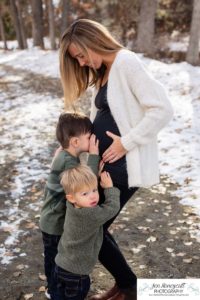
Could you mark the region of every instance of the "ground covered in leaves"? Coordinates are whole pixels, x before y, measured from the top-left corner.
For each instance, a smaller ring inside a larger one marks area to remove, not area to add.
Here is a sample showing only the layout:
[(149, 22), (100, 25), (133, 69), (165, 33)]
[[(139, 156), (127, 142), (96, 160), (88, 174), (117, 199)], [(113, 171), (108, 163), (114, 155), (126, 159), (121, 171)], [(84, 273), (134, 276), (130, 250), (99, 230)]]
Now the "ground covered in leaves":
[[(57, 114), (55, 108), (59, 111), (62, 106), (60, 99), (62, 95), (59, 79), (48, 78), (2, 65), (0, 71), (0, 87), (1, 91), (0, 106), (2, 114), (0, 121), (1, 128), (0, 135), (2, 141), (1, 150), (1, 162), (0, 175), (1, 185), (0, 202), (1, 216), (0, 253), (1, 257), (0, 282), (0, 299), (14, 300), (27, 299), (41, 300), (45, 298), (43, 293), (45, 284), (43, 265), (43, 251), (40, 231), (38, 227), (39, 211), (42, 204), (43, 189), (52, 154), (56, 146), (53, 133)], [(195, 237), (199, 231), (199, 218), (190, 207), (181, 205), (178, 198), (172, 196), (170, 192), (180, 188), (177, 184), (173, 182), (166, 176), (162, 176), (161, 184), (151, 189), (139, 189), (122, 212), (110, 229), (118, 242), (120, 247), (136, 275), (140, 278), (198, 278), (200, 274), (200, 244)], [(92, 282), (91, 293), (100, 292), (112, 286), (114, 280), (98, 263), (92, 275)], [(24, 114), (32, 113), (37, 104), (41, 108), (38, 112), (38, 121), (31, 125), (28, 132), (22, 134), (21, 128), (26, 128), (26, 123), (20, 115), (22, 110), (29, 104)], [(85, 98), (80, 103), (83, 110), (88, 113), (89, 107), (89, 101)], [(48, 113), (43, 119), (44, 123), (39, 123), (40, 112), (42, 113), (44, 108)], [(47, 104), (43, 109), (43, 100)], [(23, 186), (20, 191), (18, 185)], [(7, 77), (2, 75), (7, 73)], [(29, 98), (29, 103), (25, 102)], [(37, 149), (34, 148), (37, 143)], [(46, 124), (46, 128), (42, 127)]]

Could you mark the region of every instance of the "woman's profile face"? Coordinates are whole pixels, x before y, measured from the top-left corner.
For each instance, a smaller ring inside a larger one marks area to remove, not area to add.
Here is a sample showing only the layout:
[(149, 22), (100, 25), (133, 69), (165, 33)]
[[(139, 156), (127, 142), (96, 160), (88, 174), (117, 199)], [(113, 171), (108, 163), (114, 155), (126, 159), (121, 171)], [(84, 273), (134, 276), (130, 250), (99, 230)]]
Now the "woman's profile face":
[(98, 69), (101, 67), (102, 63), (102, 59), (101, 55), (88, 48), (87, 51), (88, 51), (88, 55), (80, 48), (78, 47), (73, 43), (72, 42), (69, 46), (68, 51), (71, 56), (76, 59), (81, 67), (87, 66), (94, 69)]

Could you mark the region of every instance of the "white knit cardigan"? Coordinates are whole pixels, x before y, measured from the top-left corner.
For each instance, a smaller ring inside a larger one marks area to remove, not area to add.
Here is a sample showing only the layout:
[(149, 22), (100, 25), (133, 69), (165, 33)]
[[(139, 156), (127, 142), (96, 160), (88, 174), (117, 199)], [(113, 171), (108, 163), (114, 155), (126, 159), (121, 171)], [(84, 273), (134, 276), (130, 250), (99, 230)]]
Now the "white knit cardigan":
[[(159, 182), (158, 154), (157, 145), (157, 134), (169, 121), (173, 115), (172, 108), (164, 89), (162, 85), (151, 76), (134, 53), (126, 49), (122, 49), (117, 54), (111, 68), (108, 79), (107, 100), (112, 114), (120, 131), (122, 144), (128, 152), (126, 155), (128, 178), (129, 187), (148, 187)], [(91, 120), (93, 121), (97, 112), (94, 102), (97, 90), (96, 89), (92, 99), (91, 110)]]

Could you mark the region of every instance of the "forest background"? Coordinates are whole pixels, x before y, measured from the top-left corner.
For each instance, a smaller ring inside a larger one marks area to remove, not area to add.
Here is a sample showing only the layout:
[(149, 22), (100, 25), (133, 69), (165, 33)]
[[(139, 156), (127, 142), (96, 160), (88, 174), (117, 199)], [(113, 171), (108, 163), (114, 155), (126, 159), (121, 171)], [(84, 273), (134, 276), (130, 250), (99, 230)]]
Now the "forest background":
[[(44, 49), (44, 37), (49, 35), (51, 43), (51, 49), (57, 49), (59, 45), (59, 38), (66, 27), (71, 23), (78, 18), (90, 18), (101, 22), (108, 27), (118, 40), (132, 50), (144, 53), (155, 58), (171, 58), (174, 62), (185, 60), (194, 65), (199, 64), (199, 47), (200, 25), (200, 1), (196, 0), (121, 0), (92, 0), (88, 1), (82, 0), (27, 0), (0, 0), (0, 26), (1, 38), (4, 42), (4, 48), (7, 49), (7, 40), (17, 39), (19, 49), (24, 49), (28, 47), (27, 38), (33, 38), (34, 46), (38, 46)], [(187, 51), (178, 50), (174, 52), (164, 46), (169, 39), (176, 41), (186, 36), (190, 36)]]

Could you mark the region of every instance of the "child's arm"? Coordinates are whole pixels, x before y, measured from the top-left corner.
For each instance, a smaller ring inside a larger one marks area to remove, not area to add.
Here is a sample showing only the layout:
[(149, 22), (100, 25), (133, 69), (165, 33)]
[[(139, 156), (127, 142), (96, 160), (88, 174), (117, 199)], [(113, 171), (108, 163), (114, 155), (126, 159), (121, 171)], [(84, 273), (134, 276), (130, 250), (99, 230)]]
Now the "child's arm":
[(99, 163), (100, 159), (99, 154), (99, 142), (94, 134), (92, 134), (90, 138), (89, 152), (89, 156), (87, 161), (87, 165), (91, 168), (96, 175), (98, 175), (99, 167)]
[(99, 226), (104, 224), (105, 222), (109, 220), (117, 214), (120, 208), (120, 200), (119, 202), (120, 196), (120, 192), (117, 188), (113, 186), (112, 180), (109, 173), (105, 171), (101, 173), (100, 178), (101, 176), (101, 181), (100, 183), (103, 188), (105, 188), (104, 192), (105, 194), (105, 201), (103, 204), (99, 205), (94, 208), (90, 208), (89, 210), (91, 210), (91, 214), (87, 217), (91, 219), (91, 220), (95, 226)]

